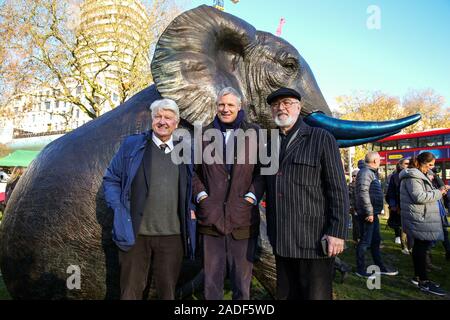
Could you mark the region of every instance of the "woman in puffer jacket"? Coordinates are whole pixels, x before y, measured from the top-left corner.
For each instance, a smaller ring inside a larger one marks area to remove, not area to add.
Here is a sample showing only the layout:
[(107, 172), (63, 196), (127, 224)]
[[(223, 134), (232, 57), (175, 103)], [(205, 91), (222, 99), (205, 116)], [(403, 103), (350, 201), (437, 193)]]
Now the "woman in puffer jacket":
[(426, 263), (426, 255), (432, 241), (443, 240), (443, 231), (438, 202), (446, 192), (445, 188), (441, 190), (435, 189), (427, 175), (428, 171), (434, 167), (435, 161), (435, 156), (429, 152), (423, 152), (415, 158), (411, 159), (409, 168), (403, 170), (400, 174), (400, 199), (402, 226), (404, 230), (414, 241), (412, 256), (415, 274), (415, 276), (412, 280), (421, 290), (438, 295), (446, 295), (445, 291), (437, 284), (430, 281), (427, 276)]

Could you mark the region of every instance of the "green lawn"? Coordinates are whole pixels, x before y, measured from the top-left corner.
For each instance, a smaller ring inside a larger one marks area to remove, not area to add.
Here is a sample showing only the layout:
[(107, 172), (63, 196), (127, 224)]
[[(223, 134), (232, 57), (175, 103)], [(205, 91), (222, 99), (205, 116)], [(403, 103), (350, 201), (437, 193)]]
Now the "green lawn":
[[(356, 276), (354, 273), (350, 273), (343, 284), (340, 283), (340, 273), (337, 274), (334, 284), (334, 299), (339, 300), (412, 300), (438, 299), (436, 300), (450, 299), (450, 295), (444, 298), (422, 292), (409, 281), (413, 276), (412, 256), (402, 254), (400, 245), (394, 243), (394, 233), (392, 229), (386, 227), (386, 219), (380, 215), (380, 224), (381, 236), (383, 240), (382, 246), (382, 256), (386, 264), (399, 269), (399, 275), (395, 276), (382, 276), (380, 288), (371, 290), (367, 288), (367, 280)], [(439, 271), (434, 271), (429, 274), (430, 279), (441, 284), (441, 287), (450, 292), (450, 277), (446, 277), (450, 272), (450, 261), (445, 261), (445, 252), (441, 243), (438, 243), (432, 252), (432, 256), (433, 264), (443, 268)], [(342, 260), (351, 265), (354, 272), (356, 266), (354, 242), (349, 239), (345, 252), (340, 256)], [(260, 283), (254, 278), (252, 284), (252, 290), (251, 295), (252, 299), (259, 300), (271, 299)], [(225, 282), (225, 299), (230, 301), (231, 297), (230, 285), (228, 281)], [(373, 264), (368, 251), (366, 257), (366, 264)], [(192, 299), (203, 299), (201, 292)], [(349, 238), (352, 238), (350, 233)]]
[[(394, 243), (394, 232), (389, 228), (386, 229), (386, 221), (384, 217), (380, 217), (383, 244), (382, 253), (384, 260), (388, 265), (396, 267), (399, 271), (399, 275), (393, 277), (385, 276), (381, 277), (381, 289), (368, 290), (366, 280), (358, 277), (352, 273), (348, 276), (343, 284), (339, 283), (340, 275), (338, 272), (334, 286), (334, 295), (336, 300), (385, 300), (436, 299), (440, 300), (445, 299), (450, 299), (450, 296), (443, 298), (422, 292), (409, 282), (413, 275), (413, 271), (411, 257), (400, 253), (400, 246)], [(446, 276), (450, 273), (450, 261), (446, 261), (442, 244), (439, 242), (433, 250), (433, 264), (442, 267), (442, 270), (430, 272), (429, 276), (432, 280), (440, 283), (442, 288), (450, 291), (450, 277)], [(258, 281), (254, 279), (251, 293), (252, 299), (258, 300), (263, 299), (270, 299), (270, 297)], [(349, 240), (347, 243), (347, 248), (341, 258), (355, 269), (355, 251), (353, 241)], [(0, 275), (0, 299), (11, 299)], [(226, 287), (225, 298), (227, 300), (231, 299), (231, 293), (229, 289), (229, 283), (227, 280), (224, 287)], [(202, 294), (200, 293), (191, 299), (203, 299)], [(371, 263), (371, 259), (369, 253), (367, 255), (367, 264)]]
[[(363, 299), (368, 300), (404, 300), (417, 299), (421, 300), (428, 299), (449, 299), (450, 297), (441, 298), (427, 293), (422, 292), (409, 282), (414, 275), (411, 256), (402, 254), (400, 250), (400, 245), (394, 243), (394, 234), (391, 228), (386, 228), (386, 219), (382, 216), (380, 216), (382, 243), (382, 257), (387, 264), (396, 268), (400, 271), (398, 276), (383, 276), (381, 279), (381, 288), (372, 290), (367, 289), (366, 280), (358, 277), (352, 273), (345, 281), (344, 284), (335, 283), (334, 287), (335, 291), (335, 298), (339, 300), (359, 300)], [(450, 292), (450, 277), (448, 277), (450, 270), (450, 261), (446, 261), (445, 256), (445, 251), (440, 241), (432, 251), (432, 260), (433, 264), (443, 268), (438, 271), (433, 271), (429, 274), (429, 278), (434, 281), (441, 284), (442, 288)], [(351, 265), (354, 271), (356, 265), (354, 244), (351, 240), (347, 242), (348, 248), (341, 257), (345, 261)], [(366, 263), (371, 263), (372, 261), (368, 252)]]

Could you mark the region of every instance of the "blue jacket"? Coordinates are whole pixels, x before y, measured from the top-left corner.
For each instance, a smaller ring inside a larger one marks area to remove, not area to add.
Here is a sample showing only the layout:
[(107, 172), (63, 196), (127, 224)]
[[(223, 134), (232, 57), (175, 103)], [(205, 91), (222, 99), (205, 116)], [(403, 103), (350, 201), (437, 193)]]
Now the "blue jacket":
[[(134, 245), (136, 237), (133, 227), (133, 218), (131, 212), (130, 195), (132, 182), (142, 161), (146, 145), (151, 142), (152, 130), (141, 134), (132, 135), (126, 138), (113, 158), (104, 175), (104, 192), (107, 205), (114, 210), (113, 228), (112, 232), (113, 240), (120, 249), (127, 251)], [(186, 166), (187, 182), (186, 191), (185, 215), (181, 218), (181, 232), (183, 236), (185, 255), (194, 260), (196, 241), (196, 220), (191, 218), (190, 210), (195, 209), (192, 203), (192, 183), (193, 165), (191, 160), (191, 164), (180, 164)]]

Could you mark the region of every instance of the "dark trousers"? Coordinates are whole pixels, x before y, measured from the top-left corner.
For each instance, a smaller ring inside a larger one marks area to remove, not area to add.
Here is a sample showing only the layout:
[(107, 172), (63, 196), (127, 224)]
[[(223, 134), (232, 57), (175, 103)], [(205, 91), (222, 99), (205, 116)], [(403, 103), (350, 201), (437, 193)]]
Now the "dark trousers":
[[(183, 254), (183, 247), (181, 235), (167, 236), (145, 236), (139, 235), (134, 246), (127, 252), (119, 250), (120, 275), (120, 288), (122, 300), (142, 300), (144, 291), (149, 283), (150, 277), (155, 280), (156, 293), (159, 299), (168, 300), (173, 300), (175, 297), (175, 290), (182, 264)], [(150, 276), (150, 268), (153, 274)]]
[(357, 272), (362, 273), (366, 273), (365, 256), (366, 251), (370, 248), (372, 257), (375, 264), (381, 268), (385, 267), (382, 262), (380, 250), (381, 236), (380, 238), (379, 220), (376, 214), (372, 223), (365, 221), (365, 216), (359, 216), (360, 236), (360, 240), (356, 249)]
[(309, 259), (287, 258), (276, 255), (277, 289), (276, 297), (280, 300), (332, 300), (332, 286), (334, 262), (334, 258), (316, 259)]
[(257, 238), (253, 238), (241, 240), (235, 240), (231, 234), (224, 236), (217, 236), (203, 235), (204, 263), (205, 282), (204, 293), (206, 300), (223, 300), (223, 290), (224, 280), (228, 271), (231, 284), (232, 294), (233, 300), (250, 300), (250, 289), (255, 251)]
[(422, 281), (428, 280), (427, 273), (427, 252), (431, 245), (431, 241), (424, 240), (414, 239), (414, 244), (412, 254), (413, 263), (415, 275), (417, 277), (419, 277), (419, 280)]

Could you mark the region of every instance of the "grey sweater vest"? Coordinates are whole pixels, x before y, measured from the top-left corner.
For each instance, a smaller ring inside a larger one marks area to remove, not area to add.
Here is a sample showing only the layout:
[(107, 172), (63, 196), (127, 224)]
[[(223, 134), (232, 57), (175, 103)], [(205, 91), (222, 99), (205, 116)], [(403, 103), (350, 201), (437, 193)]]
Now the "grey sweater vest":
[(142, 208), (137, 208), (137, 213), (142, 215), (142, 220), (139, 229), (139, 235), (156, 236), (174, 235), (181, 234), (180, 221), (178, 214), (179, 173), (179, 168), (171, 160), (171, 154), (167, 154), (151, 141), (146, 149), (141, 165), (132, 184), (132, 194), (135, 192), (142, 192), (147, 193)]

